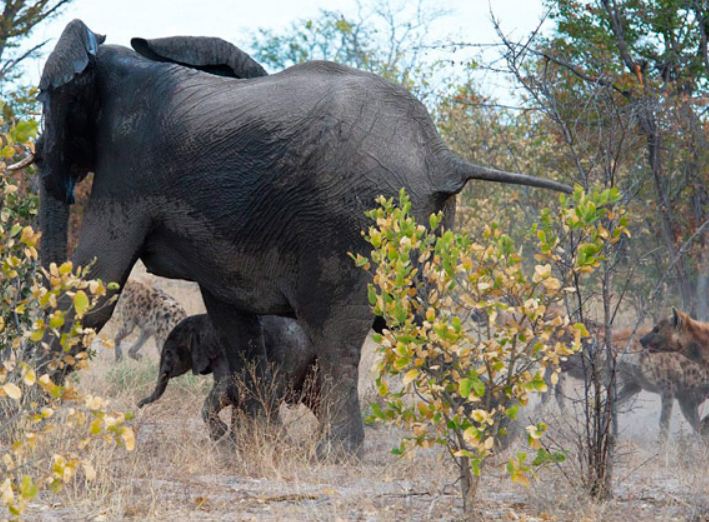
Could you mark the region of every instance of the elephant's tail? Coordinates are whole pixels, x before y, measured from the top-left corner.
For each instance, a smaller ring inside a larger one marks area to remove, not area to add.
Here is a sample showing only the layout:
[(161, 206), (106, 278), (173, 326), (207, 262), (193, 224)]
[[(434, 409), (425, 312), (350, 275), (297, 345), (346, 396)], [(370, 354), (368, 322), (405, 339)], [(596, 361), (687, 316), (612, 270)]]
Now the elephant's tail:
[(471, 163), (462, 159), (447, 149), (441, 152), (442, 187), (438, 187), (441, 193), (454, 194), (460, 192), (468, 181), (473, 179), (537, 187), (568, 193), (572, 192), (571, 187), (559, 182), (524, 174), (512, 173)]

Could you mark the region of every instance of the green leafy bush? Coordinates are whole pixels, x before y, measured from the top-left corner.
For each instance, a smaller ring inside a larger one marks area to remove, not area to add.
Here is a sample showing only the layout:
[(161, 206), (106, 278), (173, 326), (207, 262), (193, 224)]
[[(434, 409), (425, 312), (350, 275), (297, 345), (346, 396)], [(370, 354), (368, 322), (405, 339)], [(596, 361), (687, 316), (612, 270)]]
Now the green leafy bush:
[[(571, 323), (564, 306), (570, 278), (587, 277), (601, 261), (604, 242), (616, 240), (601, 227), (596, 215), (617, 201), (617, 194), (607, 191), (587, 195), (578, 187), (571, 198), (562, 197), (559, 210), (542, 212), (541, 223), (530, 230), (538, 245), (529, 257), (537, 260), (529, 267), (513, 240), (494, 224), (486, 225), (478, 243), (464, 234), (441, 229), (442, 214), (431, 215), (427, 227), (413, 219), (409, 196), (402, 190), (397, 204), (392, 199), (378, 198), (379, 207), (366, 214), (375, 222), (364, 235), (372, 249), (370, 257), (353, 256), (357, 265), (374, 273), (367, 293), (374, 313), (385, 318), (388, 328), (375, 338), (382, 355), (377, 383), (383, 404), (372, 404), (372, 419), (396, 423), (411, 432), (394, 451), (399, 454), (417, 447), (444, 446), (459, 467), (465, 507), (471, 506), (485, 461), (505, 445), (509, 425), (532, 395), (547, 390), (544, 373), (550, 368), (553, 382), (558, 378), (560, 360), (580, 349), (581, 338), (589, 334), (582, 323)], [(506, 468), (512, 480), (527, 484), (532, 466), (563, 460), (563, 455), (547, 453), (539, 442), (547, 426), (540, 422), (526, 426), (528, 445), (537, 452), (531, 463), (523, 451), (508, 460)], [(553, 274), (552, 265), (561, 246), (550, 225), (554, 220), (577, 230), (586, 240), (580, 243), (565, 274)], [(395, 392), (391, 380), (400, 378), (404, 387)], [(622, 228), (615, 228), (614, 234), (622, 233)]]
[[(99, 397), (84, 394), (70, 378), (59, 384), (50, 377), (65, 368), (82, 369), (88, 364), (94, 331), (82, 326), (82, 318), (94, 308), (107, 289), (102, 281), (87, 279), (88, 268), (74, 267), (69, 261), (59, 266), (52, 264), (47, 271), (39, 266), (37, 248), (40, 235), (29, 224), (37, 212), (37, 197), (26, 188), (21, 191), (8, 169), (5, 160), (32, 148), (28, 140), (34, 136), (36, 123), (17, 121), (0, 137), (3, 147), (0, 156), (0, 192), (3, 199), (0, 211), (0, 352), (2, 356), (0, 374), (0, 503), (7, 508), (10, 517), (19, 518), (32, 498), (45, 488), (55, 492), (78, 476), (91, 481), (97, 472), (88, 455), (96, 444), (118, 444), (131, 451), (135, 443), (133, 431), (127, 424), (131, 414), (111, 411), (108, 402)], [(74, 313), (73, 324), (64, 325), (70, 311)], [(51, 349), (52, 344), (60, 346), (61, 350)]]

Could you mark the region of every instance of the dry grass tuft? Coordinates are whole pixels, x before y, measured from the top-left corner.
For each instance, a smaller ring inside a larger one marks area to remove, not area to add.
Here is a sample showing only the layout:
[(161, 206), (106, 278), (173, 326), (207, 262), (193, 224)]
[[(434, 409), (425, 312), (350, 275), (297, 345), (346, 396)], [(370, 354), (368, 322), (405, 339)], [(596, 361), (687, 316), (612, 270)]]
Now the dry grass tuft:
[[(147, 347), (141, 362), (127, 360), (115, 365), (112, 351), (101, 348), (89, 371), (81, 376), (81, 386), (112, 399), (114, 406), (135, 411), (136, 450), (130, 453), (106, 447), (95, 447), (92, 456), (98, 476), (90, 482), (79, 476), (62, 497), (49, 496), (37, 499), (27, 518), (31, 520), (354, 520), (457, 520), (462, 516), (455, 477), (442, 451), (421, 451), (415, 459), (390, 455), (403, 433), (388, 427), (367, 427), (363, 460), (340, 465), (315, 462), (313, 455), (318, 433), (316, 417), (304, 406), (280, 407), (281, 426), (272, 426), (239, 418), (235, 444), (228, 439), (212, 443), (200, 415), (202, 403), (212, 385), (211, 377), (187, 375), (171, 381), (162, 399), (138, 411), (136, 402), (151, 392), (157, 377), (157, 350)], [(499, 469), (491, 469), (480, 485), (478, 515), (484, 520), (583, 520), (587, 521), (674, 520), (707, 520), (709, 488), (706, 472), (709, 467), (708, 450), (685, 432), (675, 433), (665, 449), (655, 443), (659, 402), (645, 398), (639, 409), (621, 420), (628, 428), (621, 435), (620, 459), (614, 471), (618, 480), (613, 501), (594, 505), (566, 475), (574, 469), (568, 462), (561, 468), (550, 467), (541, 472), (537, 481), (528, 489), (512, 484)], [(180, 300), (192, 314), (200, 312), (203, 306), (193, 285), (161, 280), (158, 285)], [(375, 359), (372, 344), (367, 343), (360, 371), (362, 406), (375, 399), (370, 370)], [(495, 460), (500, 464), (521, 448), (519, 442)], [(574, 444), (554, 432), (560, 443), (571, 449)], [(223, 412), (225, 422), (229, 422), (227, 410)]]

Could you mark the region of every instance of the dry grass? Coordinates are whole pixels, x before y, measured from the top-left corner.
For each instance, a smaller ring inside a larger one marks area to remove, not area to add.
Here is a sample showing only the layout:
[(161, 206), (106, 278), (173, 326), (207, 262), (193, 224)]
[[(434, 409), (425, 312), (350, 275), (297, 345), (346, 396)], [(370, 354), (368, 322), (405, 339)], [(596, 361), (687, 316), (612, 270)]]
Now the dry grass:
[[(162, 399), (139, 411), (134, 405), (151, 391), (157, 377), (156, 350), (148, 342), (140, 362), (130, 360), (115, 365), (112, 351), (101, 349), (91, 369), (81, 377), (81, 385), (112, 400), (114, 407), (135, 410), (136, 451), (128, 454), (119, 449), (96, 449), (93, 456), (99, 476), (91, 483), (79, 479), (60, 497), (47, 495), (33, 504), (28, 520), (455, 520), (462, 516), (455, 478), (441, 451), (421, 451), (415, 461), (390, 455), (402, 433), (388, 427), (367, 428), (363, 460), (340, 465), (318, 463), (312, 457), (317, 434), (315, 417), (304, 407), (282, 407), (283, 429), (277, 431), (242, 421), (237, 444), (210, 441), (200, 415), (202, 402), (212, 384), (211, 378), (187, 375), (172, 381)], [(512, 484), (497, 467), (483, 479), (479, 495), (478, 516), (485, 520), (583, 520), (587, 521), (680, 520), (709, 520), (709, 487), (706, 472), (709, 467), (707, 449), (690, 436), (679, 421), (669, 444), (662, 449), (655, 441), (659, 412), (657, 399), (642, 395), (643, 400), (652, 399), (622, 419), (621, 457), (615, 468), (615, 498), (602, 504), (592, 504), (567, 475), (573, 471), (572, 462), (543, 470), (534, 484), (528, 489)], [(191, 314), (204, 310), (194, 285), (162, 280), (157, 284), (182, 302)], [(372, 344), (366, 345), (361, 370), (363, 404), (374, 396), (371, 382)], [(138, 268), (137, 275), (149, 279)]]

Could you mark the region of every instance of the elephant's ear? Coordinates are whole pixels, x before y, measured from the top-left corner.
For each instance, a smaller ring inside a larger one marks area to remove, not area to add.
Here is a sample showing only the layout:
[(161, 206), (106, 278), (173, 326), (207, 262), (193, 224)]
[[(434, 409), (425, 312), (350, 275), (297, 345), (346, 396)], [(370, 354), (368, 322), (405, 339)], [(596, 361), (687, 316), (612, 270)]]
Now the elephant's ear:
[(73, 203), (73, 186), (94, 168), (94, 143), (96, 115), (98, 111), (98, 100), (95, 83), (95, 66), (98, 49), (105, 37), (92, 32), (82, 21), (77, 19), (70, 22), (63, 31), (54, 49), (46, 61), (41, 78), (39, 98), (43, 105), (43, 129), (36, 153), (36, 158), (45, 188), (52, 197), (67, 204)]
[(155, 61), (170, 62), (205, 71), (213, 74), (244, 79), (264, 76), (268, 74), (259, 63), (252, 59), (249, 55), (232, 44), (219, 38), (205, 37), (178, 36), (155, 39), (133, 38), (130, 43), (134, 50), (145, 57)]
[(57, 43), (54, 50), (45, 63), (39, 86), (41, 93), (45, 96), (51, 90), (66, 85), (92, 65), (95, 59), (99, 45), (105, 41), (105, 36), (94, 33), (80, 19), (75, 19), (66, 26)]

